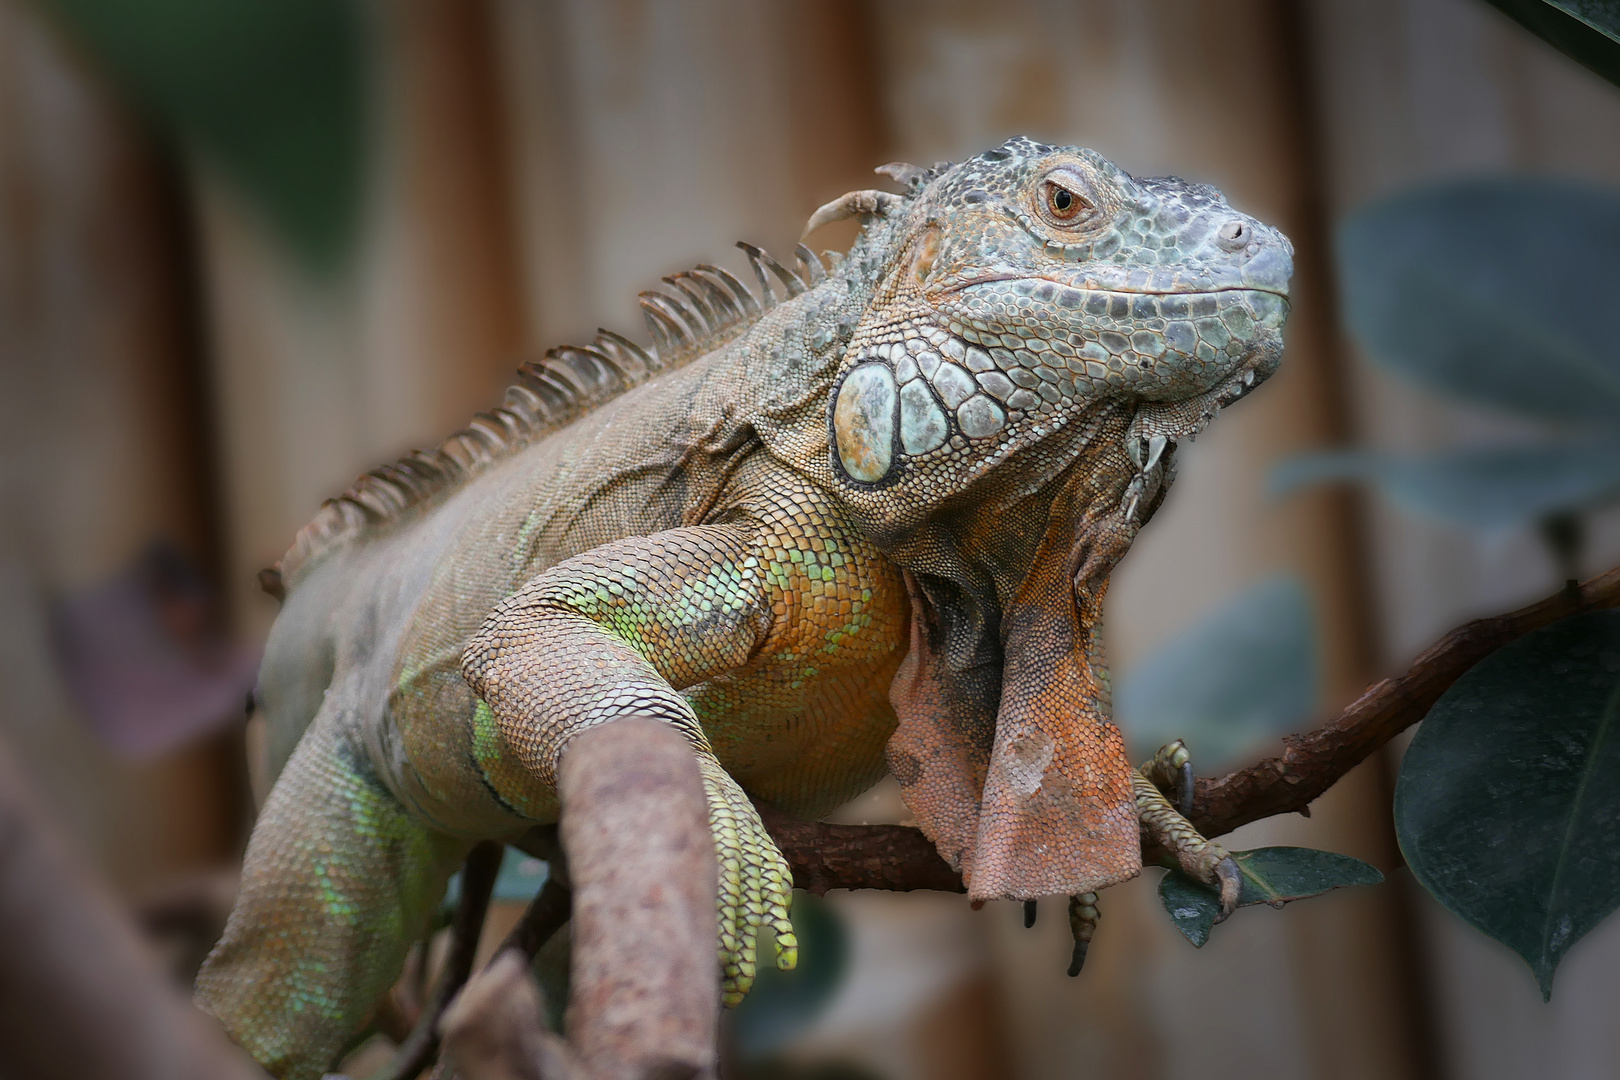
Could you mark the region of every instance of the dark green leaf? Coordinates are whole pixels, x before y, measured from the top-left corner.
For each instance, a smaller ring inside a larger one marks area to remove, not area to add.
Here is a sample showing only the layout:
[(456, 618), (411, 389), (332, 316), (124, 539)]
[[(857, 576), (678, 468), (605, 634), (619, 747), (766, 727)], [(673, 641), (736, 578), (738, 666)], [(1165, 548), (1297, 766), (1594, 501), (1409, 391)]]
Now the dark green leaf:
[[(1379, 884), (1384, 878), (1377, 869), (1353, 857), (1313, 849), (1294, 847), (1272, 847), (1232, 853), (1244, 874), (1239, 906), (1262, 904), (1279, 906), (1290, 901), (1312, 897), (1341, 887)], [(1198, 948), (1205, 944), (1219, 912), (1219, 898), (1217, 892), (1177, 870), (1171, 870), (1159, 881), (1159, 898), (1179, 931)]]
[(1620, 283), (1614, 252), (1620, 249), (1620, 196), (1610, 190), (1568, 182), (1527, 178), (1489, 178), (1453, 183), (1397, 196), (1350, 215), (1338, 230), (1338, 255), (1346, 321), (1372, 355), (1397, 370), (1447, 393), (1512, 412), (1544, 418), (1620, 426), (1620, 336), (1613, 332), (1613, 300)]
[(799, 946), (798, 968), (788, 972), (779, 971), (765, 958), (767, 951), (762, 943), (755, 985), (743, 1002), (728, 1014), (732, 1035), (739, 1053), (751, 1058), (771, 1053), (813, 1021), (841, 985), (848, 965), (849, 941), (842, 918), (824, 899), (796, 890), (790, 915)]
[(109, 70), (164, 131), (172, 131), (237, 185), (253, 205), (313, 266), (328, 267), (346, 251), (358, 224), (365, 144), (365, 60), (359, 11), (350, 0), (47, 0), (47, 4)]
[(1620, 3), (1615, 0), (1488, 0), (1496, 7), (1520, 24), (1565, 54), (1611, 82), (1620, 85)]
[(1146, 756), (1175, 738), (1185, 739), (1199, 769), (1216, 770), (1307, 718), (1318, 700), (1319, 676), (1315, 623), (1308, 594), (1298, 579), (1279, 575), (1262, 581), (1198, 620), (1116, 680), (1113, 697), (1117, 718), (1136, 756)]
[(1522, 638), (1481, 661), (1443, 695), (1428, 714), (1406, 754), (1396, 790), (1395, 817), (1400, 846), (1417, 880), (1449, 909), (1526, 958), (1546, 997), (1558, 964), (1571, 946), (1620, 904), (1620, 634), (1620, 612), (1606, 611), (1571, 617)]
[(1413, 512), (1443, 519), (1471, 528), (1495, 528), (1542, 520), (1552, 515), (1597, 507), (1620, 496), (1620, 442), (1609, 440), (1581, 440), (1451, 451), (1423, 458), (1403, 458), (1378, 453), (1353, 451), (1308, 455), (1284, 462), (1273, 472), (1271, 489), (1280, 495), (1320, 482), (1349, 479), (1372, 481), (1396, 503)]

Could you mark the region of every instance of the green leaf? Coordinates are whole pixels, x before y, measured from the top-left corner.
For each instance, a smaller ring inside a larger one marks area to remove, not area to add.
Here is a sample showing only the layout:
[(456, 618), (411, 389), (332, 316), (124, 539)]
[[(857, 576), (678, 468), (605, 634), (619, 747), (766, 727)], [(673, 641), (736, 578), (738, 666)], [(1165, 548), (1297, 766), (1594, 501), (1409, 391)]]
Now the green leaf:
[(1528, 961), (1546, 999), (1557, 966), (1570, 947), (1620, 904), (1620, 637), (1620, 612), (1605, 611), (1571, 617), (1532, 633), (1487, 657), (1458, 680), (1431, 709), (1406, 753), (1396, 789), (1395, 818), (1400, 847), (1417, 880), (1445, 906)]
[(1488, 0), (1496, 7), (1524, 27), (1579, 63), (1611, 82), (1620, 85), (1620, 3), (1615, 0)]
[(1295, 577), (1284, 575), (1267, 578), (1219, 606), (1150, 654), (1113, 683), (1115, 715), (1136, 756), (1143, 757), (1176, 738), (1185, 739), (1199, 769), (1216, 770), (1308, 718), (1319, 697), (1319, 669), (1315, 622), (1307, 590)]
[(1594, 508), (1620, 497), (1620, 441), (1591, 439), (1457, 450), (1416, 459), (1369, 452), (1351, 451), (1307, 455), (1285, 461), (1274, 470), (1269, 487), (1280, 496), (1314, 484), (1337, 480), (1361, 480), (1375, 483), (1392, 501), (1412, 512), (1449, 521), (1470, 528), (1498, 528), (1542, 520), (1552, 515)]
[(358, 226), (366, 142), (365, 108), (366, 60), (359, 11), (350, 0), (46, 0), (46, 5), (106, 67), (164, 132), (175, 134), (224, 174), (312, 268), (329, 269), (348, 250)]
[(1613, 252), (1620, 250), (1620, 193), (1571, 182), (1520, 177), (1467, 180), (1399, 195), (1350, 215), (1339, 227), (1337, 250), (1345, 316), (1352, 331), (1373, 356), (1399, 372), (1446, 393), (1522, 415), (1620, 428), (1620, 335), (1613, 333), (1613, 298), (1620, 284)]
[(799, 964), (793, 971), (781, 972), (765, 957), (768, 951), (762, 941), (755, 985), (741, 1004), (728, 1013), (733, 1038), (740, 1055), (753, 1059), (773, 1052), (813, 1021), (842, 984), (848, 966), (849, 950), (848, 932), (839, 913), (818, 896), (796, 890), (790, 915), (799, 946)]
[[(1352, 857), (1313, 849), (1294, 847), (1272, 847), (1231, 853), (1244, 874), (1239, 906), (1266, 904), (1279, 907), (1288, 902), (1316, 896), (1340, 887), (1379, 884), (1384, 877), (1375, 867)], [(1179, 931), (1198, 948), (1207, 942), (1220, 908), (1218, 893), (1176, 869), (1167, 873), (1159, 882), (1159, 898)]]

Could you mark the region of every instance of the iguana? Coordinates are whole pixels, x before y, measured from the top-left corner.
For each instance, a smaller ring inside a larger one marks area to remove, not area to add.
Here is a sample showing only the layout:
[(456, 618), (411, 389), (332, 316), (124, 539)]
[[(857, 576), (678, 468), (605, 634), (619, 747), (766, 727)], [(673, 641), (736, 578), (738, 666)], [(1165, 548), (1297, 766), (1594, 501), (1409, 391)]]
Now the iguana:
[(556, 818), (555, 762), (574, 733), (625, 716), (659, 717), (684, 733), (700, 763), (722, 872), (719, 907), (724, 996), (734, 1004), (751, 985), (758, 928), (774, 927), (780, 965), (793, 964), (789, 873), (750, 800), (817, 817), (893, 771), (913, 816), (978, 899), (1072, 895), (1079, 930), (1095, 918), (1094, 891), (1138, 874), (1144, 834), (1235, 903), (1237, 870), (1222, 848), (1201, 838), (1161, 793), (1183, 750), (1133, 770), (1109, 714), (1099, 628), (1108, 575), (1170, 485), (1176, 445), (1272, 373), (1279, 362), (1293, 250), (1282, 233), (1231, 209), (1216, 189), (1171, 178), (1134, 178), (1092, 151), (1018, 138), (956, 165), (883, 167), (904, 193), (856, 191), (817, 210), (809, 226), (859, 215), (862, 235), (829, 269), (801, 243), (797, 273), (746, 244), (759, 292), (714, 265), (674, 275), (641, 299), (654, 349), (609, 332), (525, 366), (502, 404), (442, 445), (371, 473), (321, 511), (263, 583), (283, 600), (256, 688), (278, 774), (248, 846), (239, 902), (197, 981), (197, 1000), (275, 1076), (318, 1077), (390, 984), (462, 858), (478, 838), (509, 839)]

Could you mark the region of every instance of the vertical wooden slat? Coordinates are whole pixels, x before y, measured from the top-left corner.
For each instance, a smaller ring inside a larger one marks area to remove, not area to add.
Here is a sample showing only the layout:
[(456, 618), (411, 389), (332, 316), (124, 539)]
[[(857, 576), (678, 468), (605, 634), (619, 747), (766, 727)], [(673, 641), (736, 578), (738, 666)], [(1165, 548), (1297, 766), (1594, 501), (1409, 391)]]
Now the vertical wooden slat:
[(276, 610), (254, 585), (256, 570), (276, 560), (323, 500), (338, 493), (360, 472), (418, 445), (432, 445), (497, 401), (527, 340), (517, 277), (502, 112), (486, 5), (448, 0), (411, 0), (374, 9), (378, 47), (375, 154), (360, 249), (343, 273), (323, 280), (309, 277), (219, 179), (204, 170), (199, 174), (201, 226), (212, 312), (212, 342), (229, 543), (228, 574), (241, 626), (262, 632)]
[[(736, 239), (759, 243), (785, 262), (813, 208), (853, 186), (871, 186), (870, 169), (881, 162), (882, 117), (858, 4), (771, 6), (713, 0), (682, 6), (633, 2), (602, 4), (509, 0), (499, 6), (504, 75), (513, 123), (513, 148), (531, 327), (546, 345), (588, 338), (598, 324), (642, 337), (635, 295), (666, 274), (716, 259), (745, 268), (731, 246)], [(830, 231), (817, 245), (845, 244), (850, 236)]]

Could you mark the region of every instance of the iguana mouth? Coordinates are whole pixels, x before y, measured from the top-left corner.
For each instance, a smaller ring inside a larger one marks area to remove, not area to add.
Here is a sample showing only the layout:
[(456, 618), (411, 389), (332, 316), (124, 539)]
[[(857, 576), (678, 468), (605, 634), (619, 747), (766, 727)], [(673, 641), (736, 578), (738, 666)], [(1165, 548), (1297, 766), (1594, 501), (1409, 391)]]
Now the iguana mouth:
[(1132, 287), (1128, 285), (1107, 284), (1095, 279), (1076, 280), (1041, 274), (1009, 272), (988, 274), (953, 283), (937, 290), (938, 295), (960, 294), (977, 286), (1010, 281), (1037, 282), (1048, 283), (1058, 288), (1085, 293), (1109, 295), (1162, 297), (1171, 296), (1191, 298), (1232, 293), (1269, 293), (1288, 300), (1289, 292), (1286, 286), (1241, 283), (1211, 286), (1207, 284), (1184, 288), (1168, 287)]

